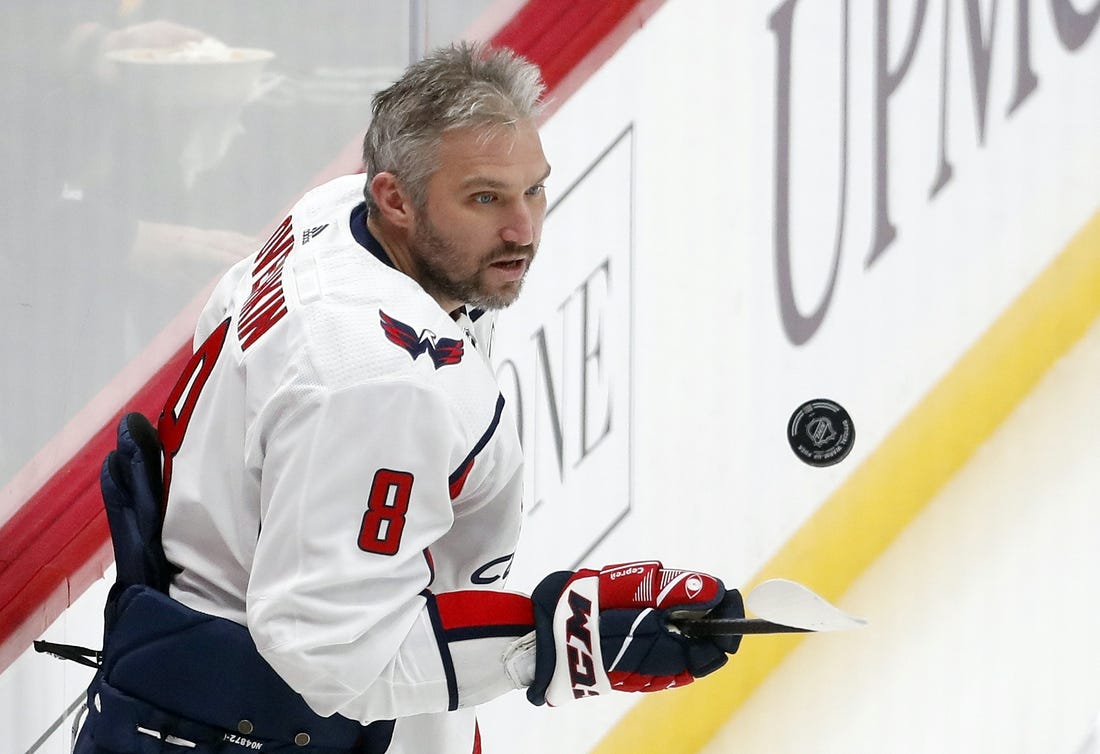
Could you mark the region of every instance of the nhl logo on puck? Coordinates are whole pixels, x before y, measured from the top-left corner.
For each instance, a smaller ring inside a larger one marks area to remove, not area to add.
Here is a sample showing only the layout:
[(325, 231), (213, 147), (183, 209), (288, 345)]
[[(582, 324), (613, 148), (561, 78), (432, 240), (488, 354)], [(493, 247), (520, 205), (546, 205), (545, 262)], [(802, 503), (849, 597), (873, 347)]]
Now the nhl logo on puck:
[(848, 412), (836, 402), (826, 399), (815, 399), (802, 404), (791, 416), (788, 426), (788, 441), (796, 456), (805, 463), (817, 467), (825, 467), (838, 463), (848, 455), (855, 440), (854, 426)]

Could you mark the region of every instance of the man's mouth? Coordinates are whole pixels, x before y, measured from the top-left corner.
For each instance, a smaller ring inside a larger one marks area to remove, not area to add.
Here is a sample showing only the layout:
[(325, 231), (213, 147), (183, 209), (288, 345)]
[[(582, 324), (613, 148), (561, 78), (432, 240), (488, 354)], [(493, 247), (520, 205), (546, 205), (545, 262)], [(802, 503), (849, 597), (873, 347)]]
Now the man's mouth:
[(530, 258), (527, 256), (519, 256), (500, 259), (490, 264), (490, 268), (497, 270), (509, 281), (518, 280), (526, 271)]

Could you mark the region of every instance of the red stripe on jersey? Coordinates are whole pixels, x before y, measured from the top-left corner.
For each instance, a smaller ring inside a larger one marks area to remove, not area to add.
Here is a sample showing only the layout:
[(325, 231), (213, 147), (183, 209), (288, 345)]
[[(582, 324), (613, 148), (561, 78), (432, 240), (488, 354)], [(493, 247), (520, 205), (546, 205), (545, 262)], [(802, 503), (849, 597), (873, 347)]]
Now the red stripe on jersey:
[(486, 446), (495, 432), (499, 424), (505, 403), (504, 397), (501, 393), (498, 397), (493, 418), (487, 430), (475, 445), (473, 449), (454, 472), (449, 477), (449, 493), (452, 500), (456, 499), (461, 492), (477, 456)]
[(481, 740), (480, 735), (479, 727), (477, 722), (475, 719), (474, 742), (474, 746), (472, 754), (482, 754)]
[(532, 601), (526, 596), (514, 593), (479, 590), (466, 590), (435, 594), (436, 604), (444, 632), (497, 627), (509, 627), (528, 626), (534, 630), (534, 618)]
[(474, 464), (474, 458), (469, 458), (464, 465), (453, 475), (449, 484), (449, 493), (451, 501), (456, 499), (461, 492), (468, 476)]
[(435, 568), (434, 559), (431, 554), (429, 549), (425, 548), (423, 552), (430, 573), (429, 586), (434, 582), (435, 576)]

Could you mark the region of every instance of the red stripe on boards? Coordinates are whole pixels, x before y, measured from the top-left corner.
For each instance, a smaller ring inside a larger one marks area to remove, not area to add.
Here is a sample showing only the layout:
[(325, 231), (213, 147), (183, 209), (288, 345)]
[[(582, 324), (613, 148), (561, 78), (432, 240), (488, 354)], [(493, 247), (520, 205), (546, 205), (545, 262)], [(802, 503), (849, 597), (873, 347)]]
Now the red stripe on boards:
[[(114, 561), (99, 484), (99, 471), (106, 456), (114, 447), (118, 422), (124, 412), (120, 410), (0, 528), (0, 672), (7, 668), (64, 610), (95, 582)], [(190, 357), (190, 343), (178, 351), (134, 396), (126, 411), (139, 411), (155, 419), (176, 377)]]
[(524, 5), (516, 14), (493, 38), (493, 44), (510, 48), (539, 65), (547, 87), (548, 99), (544, 114), (547, 118), (594, 73), (664, 4), (665, 0), (533, 0)]

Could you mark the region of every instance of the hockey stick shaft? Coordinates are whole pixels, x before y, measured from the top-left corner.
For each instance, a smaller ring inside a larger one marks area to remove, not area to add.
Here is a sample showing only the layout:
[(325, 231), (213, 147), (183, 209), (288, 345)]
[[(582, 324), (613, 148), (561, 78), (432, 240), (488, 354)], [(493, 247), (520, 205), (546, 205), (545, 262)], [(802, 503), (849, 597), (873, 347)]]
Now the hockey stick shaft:
[(723, 636), (792, 633), (810, 633), (812, 629), (784, 625), (758, 618), (728, 619), (711, 619), (701, 618), (677, 621), (673, 622), (684, 635), (693, 638), (699, 638)]

